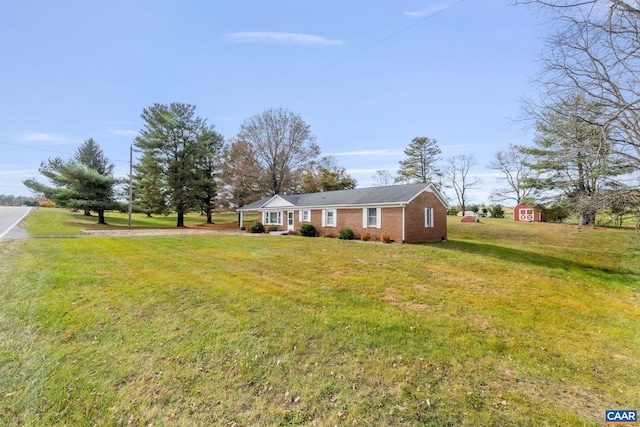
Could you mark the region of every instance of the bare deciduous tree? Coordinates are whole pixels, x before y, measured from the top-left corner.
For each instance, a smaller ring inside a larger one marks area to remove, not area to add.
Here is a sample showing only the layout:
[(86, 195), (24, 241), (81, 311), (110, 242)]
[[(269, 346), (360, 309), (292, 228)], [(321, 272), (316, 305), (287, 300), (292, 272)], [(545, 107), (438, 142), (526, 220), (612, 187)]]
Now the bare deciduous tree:
[(540, 78), (542, 93), (539, 101), (528, 100), (526, 109), (536, 120), (539, 116), (539, 111), (547, 111), (571, 94), (582, 93), (587, 99), (594, 100), (602, 110), (602, 126), (607, 128), (617, 151), (640, 167), (640, 58), (640, 12), (637, 1), (609, 0), (519, 0), (515, 3), (538, 5), (543, 11), (552, 13), (560, 25), (558, 31), (547, 40), (547, 50), (544, 60), (544, 68)]
[(243, 122), (236, 138), (237, 141), (247, 144), (251, 152), (260, 165), (263, 172), (258, 180), (264, 195), (271, 195), (295, 192), (302, 176), (311, 161), (315, 160), (321, 151), (315, 141), (316, 137), (311, 133), (310, 126), (305, 123), (299, 115), (283, 109), (267, 109), (263, 113), (252, 116)]
[(527, 182), (537, 176), (537, 171), (530, 168), (527, 164), (531, 162), (531, 156), (523, 151), (518, 147), (512, 144), (504, 151), (500, 151), (495, 154), (495, 160), (489, 164), (489, 168), (497, 170), (501, 173), (500, 181), (506, 182), (507, 187), (492, 190), (490, 197), (496, 202), (503, 202), (506, 200), (512, 200), (517, 204), (521, 203), (526, 199), (534, 198), (537, 189), (525, 185)]
[(445, 181), (444, 187), (453, 189), (457, 201), (460, 206), (464, 215), (469, 197), (468, 191), (475, 188), (480, 182), (479, 178), (469, 174), (471, 168), (477, 163), (473, 155), (460, 155), (448, 158), (442, 170)]
[(376, 170), (375, 174), (371, 177), (374, 179), (374, 186), (388, 186), (394, 184), (394, 178), (389, 170)]
[(225, 147), (223, 157), (222, 174), (221, 178), (222, 186), (220, 197), (223, 204), (229, 206), (240, 207), (259, 199), (261, 196), (259, 185), (260, 177), (262, 173), (262, 169), (255, 156), (249, 144), (243, 141), (234, 141)]

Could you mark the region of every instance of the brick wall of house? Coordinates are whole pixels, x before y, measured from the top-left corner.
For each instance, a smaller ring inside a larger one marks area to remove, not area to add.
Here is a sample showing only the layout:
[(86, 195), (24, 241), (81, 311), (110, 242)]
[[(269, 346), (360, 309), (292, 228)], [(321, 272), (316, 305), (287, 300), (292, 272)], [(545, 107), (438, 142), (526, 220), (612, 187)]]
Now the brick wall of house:
[[(410, 243), (437, 241), (447, 238), (446, 221), (446, 210), (433, 193), (423, 192), (405, 207), (405, 242)], [(337, 223), (335, 227), (322, 227), (322, 209), (311, 210), (310, 222), (318, 231), (322, 235), (337, 237), (341, 228), (350, 227), (359, 238), (364, 233), (370, 233), (370, 240), (379, 240), (382, 233), (386, 232), (393, 241), (402, 243), (402, 221), (403, 209), (399, 207), (381, 208), (381, 228), (363, 228), (363, 208), (343, 209), (337, 209)], [(424, 228), (425, 221), (424, 211), (425, 207), (434, 207), (434, 227)], [(294, 212), (294, 230), (298, 231), (303, 223), (299, 221), (300, 216), (299, 209)], [(283, 210), (283, 224), (277, 228), (282, 231), (287, 230), (287, 210)], [(268, 229), (270, 225), (264, 225)]]
[[(443, 239), (447, 240), (447, 226), (446, 209), (433, 193), (427, 192), (423, 192), (406, 206), (405, 211), (405, 219), (406, 223), (405, 234), (405, 242), (410, 243), (438, 241)], [(433, 227), (425, 228), (425, 213), (424, 211), (426, 207), (433, 207)]]

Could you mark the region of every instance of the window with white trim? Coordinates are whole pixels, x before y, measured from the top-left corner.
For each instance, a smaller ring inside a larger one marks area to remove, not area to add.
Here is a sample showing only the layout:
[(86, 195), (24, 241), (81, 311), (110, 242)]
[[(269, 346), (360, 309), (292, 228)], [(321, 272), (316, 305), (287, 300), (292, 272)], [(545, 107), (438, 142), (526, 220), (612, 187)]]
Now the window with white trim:
[(282, 225), (282, 211), (270, 211), (268, 212), (264, 212), (264, 224), (271, 225)]
[(336, 227), (337, 221), (337, 211), (334, 209), (325, 209), (327, 210), (323, 210), (323, 217), (322, 226), (325, 227)]
[(434, 227), (433, 208), (425, 208), (425, 228), (429, 228)]
[(310, 210), (300, 210), (300, 216), (299, 218), (300, 222), (310, 222)]
[(381, 208), (363, 208), (363, 228), (381, 228)]
[(377, 226), (378, 220), (377, 213), (377, 209), (375, 208), (368, 208), (368, 219), (367, 223), (368, 227), (373, 227)]

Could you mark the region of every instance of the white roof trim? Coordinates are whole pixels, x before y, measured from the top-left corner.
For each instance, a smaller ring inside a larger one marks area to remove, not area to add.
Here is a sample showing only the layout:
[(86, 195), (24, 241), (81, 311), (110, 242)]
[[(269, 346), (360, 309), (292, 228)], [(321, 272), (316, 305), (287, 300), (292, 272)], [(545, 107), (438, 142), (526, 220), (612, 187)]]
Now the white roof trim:
[(286, 208), (296, 207), (292, 204), (278, 195), (275, 195), (263, 205), (258, 209), (262, 209)]

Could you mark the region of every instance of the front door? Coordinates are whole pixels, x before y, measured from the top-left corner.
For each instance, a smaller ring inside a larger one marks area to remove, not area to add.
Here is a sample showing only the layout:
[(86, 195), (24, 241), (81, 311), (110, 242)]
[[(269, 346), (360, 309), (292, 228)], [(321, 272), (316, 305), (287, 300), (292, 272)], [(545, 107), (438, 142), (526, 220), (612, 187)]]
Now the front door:
[(289, 231), (293, 231), (294, 229), (294, 212), (292, 211), (288, 211), (287, 216), (287, 230)]

